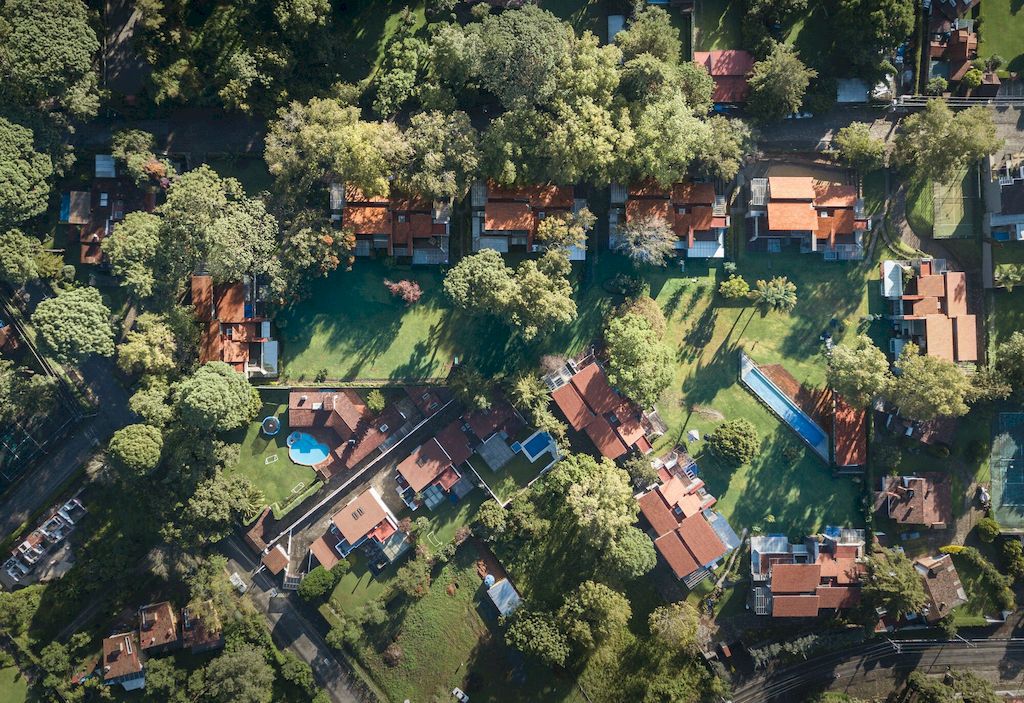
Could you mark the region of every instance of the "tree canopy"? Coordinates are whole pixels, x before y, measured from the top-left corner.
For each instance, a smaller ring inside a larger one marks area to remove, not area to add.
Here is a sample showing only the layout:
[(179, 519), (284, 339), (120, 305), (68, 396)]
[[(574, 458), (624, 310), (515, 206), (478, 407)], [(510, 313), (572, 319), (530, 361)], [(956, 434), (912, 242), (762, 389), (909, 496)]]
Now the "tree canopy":
[(62, 291), (57, 296), (41, 301), (32, 316), (32, 321), (38, 330), (44, 344), (63, 361), (78, 362), (92, 355), (111, 356), (114, 351), (113, 332), (110, 321), (110, 311), (102, 301), (99, 291), (95, 288), (85, 287)]
[(53, 173), (53, 164), (50, 156), (36, 151), (33, 130), (0, 116), (0, 227), (10, 227), (45, 211), (50, 188), (49, 180)]
[(866, 599), (875, 607), (884, 607), (891, 616), (898, 618), (908, 614), (921, 612), (927, 601), (921, 578), (903, 552), (891, 549), (885, 549), (866, 559), (867, 572), (864, 578), (863, 592)]
[(776, 43), (766, 58), (755, 63), (748, 81), (750, 86), (749, 111), (763, 121), (779, 119), (799, 110), (811, 80), (817, 77), (817, 71), (807, 68), (792, 47), (784, 44)]
[(144, 475), (156, 467), (160, 459), (163, 443), (162, 434), (158, 428), (143, 424), (133, 424), (125, 427), (114, 433), (108, 448), (109, 456), (116, 466), (138, 475)]
[(47, 376), (33, 373), (29, 368), (15, 366), (11, 360), (0, 358), (0, 422), (7, 423), (19, 418), (28, 417), (46, 408), (53, 398), (56, 384), (55, 380)]
[(990, 112), (986, 108), (978, 106), (954, 113), (943, 99), (929, 100), (924, 110), (915, 113), (902, 120), (895, 142), (894, 162), (910, 171), (919, 179), (932, 179), (943, 183), (953, 174), (960, 172), (969, 164), (1000, 149), (1004, 141), (998, 138)]
[(895, 364), (899, 371), (891, 387), (889, 398), (898, 407), (902, 415), (917, 420), (930, 420), (940, 416), (957, 417), (966, 414), (969, 409), (966, 400), (970, 391), (970, 379), (950, 361), (921, 353), (916, 344), (908, 343), (903, 348)]
[(851, 167), (863, 173), (877, 169), (884, 165), (885, 155), (885, 142), (878, 138), (871, 136), (869, 124), (861, 122), (854, 122), (838, 130), (834, 141), (840, 159)]
[(41, 243), (35, 238), (24, 234), (19, 230), (13, 229), (0, 234), (0, 280), (18, 288), (22, 287), (26, 283), (39, 277), (37, 258), (41, 251)]
[(644, 409), (654, 405), (672, 379), (673, 364), (672, 351), (658, 336), (648, 319), (633, 311), (621, 317), (615, 317), (609, 321), (604, 334), (607, 347), (608, 362), (607, 369), (610, 382)]
[(199, 430), (207, 432), (225, 432), (242, 426), (254, 418), (261, 404), (258, 392), (249, 383), (245, 377), (223, 362), (215, 361), (201, 366), (192, 376), (181, 381), (174, 390), (174, 402), (183, 422)]
[(832, 348), (827, 369), (828, 384), (852, 406), (862, 408), (868, 407), (875, 398), (886, 395), (893, 380), (887, 357), (867, 335), (859, 335), (852, 344), (838, 344)]

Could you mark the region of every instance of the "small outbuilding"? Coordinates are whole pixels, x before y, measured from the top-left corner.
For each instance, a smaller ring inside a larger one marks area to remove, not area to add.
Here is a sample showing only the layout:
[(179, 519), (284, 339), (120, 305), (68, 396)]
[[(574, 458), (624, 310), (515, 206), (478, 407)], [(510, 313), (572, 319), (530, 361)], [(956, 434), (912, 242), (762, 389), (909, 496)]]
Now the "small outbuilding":
[(486, 592), (502, 616), (507, 616), (512, 614), (522, 603), (521, 596), (507, 578), (504, 578), (491, 585)]

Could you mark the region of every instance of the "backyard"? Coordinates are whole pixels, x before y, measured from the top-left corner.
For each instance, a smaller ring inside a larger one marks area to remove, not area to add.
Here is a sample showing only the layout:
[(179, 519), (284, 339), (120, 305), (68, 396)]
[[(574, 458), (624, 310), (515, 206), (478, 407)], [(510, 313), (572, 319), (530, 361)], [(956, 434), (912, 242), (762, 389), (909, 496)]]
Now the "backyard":
[(741, 24), (743, 8), (743, 3), (739, 0), (698, 0), (695, 11), (695, 50), (705, 51), (742, 48)]
[(1002, 1), (991, 0), (980, 4), (980, 17), (982, 21), (978, 53), (979, 57), (986, 58), (994, 54), (1002, 56), (1006, 62), (1002, 69), (1017, 72), (1024, 72), (1024, 5), (1017, 1), (1001, 0)]
[(992, 587), (980, 569), (967, 559), (960, 555), (954, 553), (953, 558), (956, 569), (968, 598), (968, 602), (959, 606), (954, 612), (954, 622), (960, 627), (980, 626), (985, 625), (985, 616), (993, 616), (998, 615), (999, 609), (995, 601)]
[(36, 696), (30, 696), (27, 683), (16, 666), (0, 668), (0, 703), (25, 703), (37, 700)]

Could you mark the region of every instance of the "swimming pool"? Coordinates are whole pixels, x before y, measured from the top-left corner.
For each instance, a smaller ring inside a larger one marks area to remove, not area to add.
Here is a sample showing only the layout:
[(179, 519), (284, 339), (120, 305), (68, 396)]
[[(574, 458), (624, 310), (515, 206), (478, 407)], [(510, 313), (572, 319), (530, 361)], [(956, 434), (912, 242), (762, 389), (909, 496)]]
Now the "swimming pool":
[(771, 410), (787, 424), (818, 454), (827, 462), (829, 459), (829, 447), (828, 436), (822, 428), (817, 424), (787, 396), (772, 383), (750, 359), (741, 353), (741, 380), (754, 394), (768, 405)]
[(307, 466), (314, 466), (326, 460), (329, 455), (329, 447), (317, 440), (312, 435), (301, 432), (292, 432), (287, 439), (290, 459), (297, 464)]
[(546, 432), (538, 431), (533, 434), (520, 445), (524, 453), (531, 462), (535, 461), (539, 455), (548, 450), (552, 443), (551, 436)]

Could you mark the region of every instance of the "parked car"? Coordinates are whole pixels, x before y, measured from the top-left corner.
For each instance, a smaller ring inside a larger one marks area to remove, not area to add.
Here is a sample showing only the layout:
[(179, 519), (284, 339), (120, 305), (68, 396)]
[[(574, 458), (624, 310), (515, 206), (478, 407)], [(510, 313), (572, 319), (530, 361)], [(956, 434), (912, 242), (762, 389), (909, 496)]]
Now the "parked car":
[(461, 689), (456, 687), (452, 691), (452, 695), (461, 703), (469, 703), (469, 696), (462, 691)]

